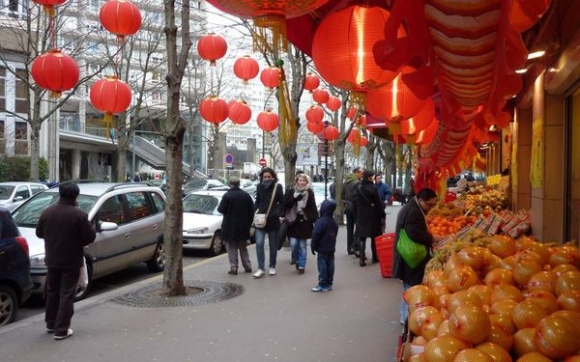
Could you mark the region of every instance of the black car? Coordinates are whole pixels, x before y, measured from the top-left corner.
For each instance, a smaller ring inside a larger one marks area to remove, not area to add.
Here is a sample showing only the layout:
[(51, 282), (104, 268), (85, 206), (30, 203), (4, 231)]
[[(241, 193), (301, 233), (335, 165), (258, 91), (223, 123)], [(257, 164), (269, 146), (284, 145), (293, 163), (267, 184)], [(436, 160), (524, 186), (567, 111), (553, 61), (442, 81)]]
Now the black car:
[(0, 223), (2, 223), (2, 233), (0, 241), (0, 326), (7, 324), (15, 320), (18, 308), (23, 303), (29, 298), (33, 287), (30, 271), (29, 246), (26, 239), (20, 235), (17, 228), (8, 210), (0, 210)]

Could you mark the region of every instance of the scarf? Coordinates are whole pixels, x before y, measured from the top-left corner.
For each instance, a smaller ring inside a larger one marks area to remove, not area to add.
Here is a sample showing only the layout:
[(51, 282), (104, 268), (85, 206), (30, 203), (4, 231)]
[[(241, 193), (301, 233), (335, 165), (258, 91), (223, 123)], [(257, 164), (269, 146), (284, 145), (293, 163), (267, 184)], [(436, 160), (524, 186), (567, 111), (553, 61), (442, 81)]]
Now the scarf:
[(297, 183), (294, 187), (294, 197), (296, 197), (301, 194), (303, 195), (303, 198), (297, 202), (297, 209), (298, 213), (303, 213), (303, 210), (306, 206), (308, 198), (308, 191), (310, 188), (310, 184), (308, 183), (302, 188), (300, 188)]

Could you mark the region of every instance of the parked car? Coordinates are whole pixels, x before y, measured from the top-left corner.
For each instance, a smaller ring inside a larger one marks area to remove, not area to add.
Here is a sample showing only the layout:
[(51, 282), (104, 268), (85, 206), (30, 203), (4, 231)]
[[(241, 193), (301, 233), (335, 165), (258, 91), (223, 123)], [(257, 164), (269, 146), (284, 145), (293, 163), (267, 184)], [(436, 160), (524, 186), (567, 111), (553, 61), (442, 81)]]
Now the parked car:
[[(165, 196), (159, 188), (138, 183), (79, 183), (80, 194), (77, 199), (78, 207), (88, 213), (89, 219), (97, 231), (95, 242), (85, 247), (85, 257), (87, 265), (89, 282), (86, 289), (77, 291), (77, 299), (81, 299), (87, 295), (93, 280), (145, 261), (150, 272), (163, 271), (165, 264), (165, 257), (163, 243)], [(36, 236), (35, 229), (41, 213), (47, 207), (57, 202), (59, 198), (57, 187), (36, 195), (13, 211), (13, 217), (21, 233), (28, 241), (30, 249), (31, 274), (33, 281), (33, 295), (44, 292), (46, 273), (44, 241)]]
[(194, 191), (207, 190), (218, 187), (229, 187), (220, 181), (215, 179), (203, 179), (195, 178), (190, 180), (183, 185), (183, 197), (190, 193)]
[(256, 183), (249, 179), (240, 179), (240, 188), (247, 192), (254, 198), (256, 197), (256, 193), (257, 187)]
[(26, 200), (37, 193), (41, 192), (48, 189), (48, 187), (42, 183), (20, 182), (0, 182), (0, 204), (7, 208), (8, 210), (12, 210), (21, 204)]
[[(29, 246), (26, 239), (18, 234), (18, 230), (9, 216), (8, 211), (4, 210), (8, 218), (1, 214), (2, 220), (2, 231), (0, 234), (0, 326), (13, 322), (15, 320), (19, 306), (29, 298), (33, 285), (30, 274)], [(8, 227), (6, 223), (12, 223), (12, 228)], [(17, 231), (14, 234), (11, 230)]]
[(228, 190), (206, 190), (204, 191), (195, 191), (187, 195), (183, 200), (183, 208), (184, 212), (183, 219), (183, 249), (206, 250), (211, 255), (218, 255), (225, 249), (223, 241), (221, 238), (221, 226), (223, 215), (216, 210), (223, 196)]

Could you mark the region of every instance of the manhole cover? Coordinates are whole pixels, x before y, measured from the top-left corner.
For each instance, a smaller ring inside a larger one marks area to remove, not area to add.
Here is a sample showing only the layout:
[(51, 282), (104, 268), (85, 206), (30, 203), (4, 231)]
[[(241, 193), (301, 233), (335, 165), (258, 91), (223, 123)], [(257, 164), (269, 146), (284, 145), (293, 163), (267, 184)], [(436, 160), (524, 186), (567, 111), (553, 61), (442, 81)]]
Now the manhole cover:
[(237, 284), (208, 281), (183, 281), (187, 290), (187, 295), (172, 297), (166, 297), (161, 294), (162, 283), (152, 284), (112, 299), (116, 303), (126, 306), (144, 308), (171, 307), (190, 306), (198, 306), (230, 299), (238, 296), (242, 294), (244, 290), (243, 286)]

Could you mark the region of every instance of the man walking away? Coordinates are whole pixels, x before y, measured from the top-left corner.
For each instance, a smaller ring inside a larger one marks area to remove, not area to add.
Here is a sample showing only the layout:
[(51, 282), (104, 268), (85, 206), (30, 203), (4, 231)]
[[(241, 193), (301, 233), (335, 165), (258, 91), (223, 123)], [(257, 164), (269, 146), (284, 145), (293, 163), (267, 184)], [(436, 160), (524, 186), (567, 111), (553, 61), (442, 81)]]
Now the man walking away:
[(313, 292), (326, 292), (332, 290), (335, 266), (335, 259), (336, 241), (338, 230), (338, 225), (334, 219), (333, 214), (336, 208), (336, 202), (328, 199), (322, 202), (320, 210), (320, 217), (315, 224), (311, 242), (311, 250), (314, 255), (318, 254), (317, 260), (318, 274), (318, 285), (310, 290)]
[(84, 256), (84, 247), (95, 240), (96, 233), (88, 218), (88, 214), (76, 207), (76, 201), (80, 191), (78, 186), (70, 181), (59, 185), (59, 193), (60, 197), (57, 203), (44, 210), (39, 219), (36, 229), (36, 235), (45, 240), (45, 263), (47, 267), (46, 288), (46, 307), (45, 320), (48, 333), (54, 333), (54, 340), (62, 340), (73, 335), (73, 330), (69, 328), (74, 311), (74, 300)]
[(221, 228), (222, 234), (222, 238), (226, 244), (230, 266), (229, 275), (238, 275), (238, 250), (239, 252), (242, 264), (246, 273), (252, 273), (251, 263), (247, 248), (247, 243), (250, 236), (250, 229), (253, 221), (254, 203), (250, 195), (245, 191), (240, 188), (240, 180), (236, 177), (229, 178), (230, 189), (223, 196), (217, 210), (224, 215)]
[(354, 191), (360, 180), (364, 171), (361, 167), (354, 168), (352, 173), (346, 176), (343, 186), (344, 194), (347, 236), (347, 251), (348, 255), (354, 255), (358, 257), (358, 252), (359, 244), (357, 240), (355, 243), (354, 234), (355, 222), (354, 195)]

